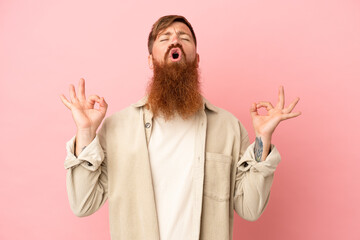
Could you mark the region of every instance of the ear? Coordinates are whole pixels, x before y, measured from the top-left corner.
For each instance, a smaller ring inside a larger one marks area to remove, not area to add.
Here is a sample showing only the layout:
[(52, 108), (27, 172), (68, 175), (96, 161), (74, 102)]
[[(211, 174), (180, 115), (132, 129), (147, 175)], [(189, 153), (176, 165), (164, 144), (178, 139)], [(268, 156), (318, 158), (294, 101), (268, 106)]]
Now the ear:
[(197, 52), (196, 54), (197, 64), (197, 68), (199, 66), (200, 58), (199, 54)]
[(150, 69), (153, 69), (153, 60), (152, 55), (151, 53), (148, 57), (148, 64)]

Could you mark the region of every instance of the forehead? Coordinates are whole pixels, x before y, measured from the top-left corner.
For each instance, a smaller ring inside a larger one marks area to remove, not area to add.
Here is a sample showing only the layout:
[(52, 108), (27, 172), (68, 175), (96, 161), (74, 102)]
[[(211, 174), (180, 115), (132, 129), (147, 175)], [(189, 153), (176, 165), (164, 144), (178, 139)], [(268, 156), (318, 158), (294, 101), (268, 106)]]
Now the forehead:
[(162, 36), (161, 35), (169, 32), (171, 33), (178, 32), (180, 31), (185, 33), (189, 35), (190, 36), (192, 36), (191, 32), (187, 25), (181, 22), (175, 22), (170, 25), (170, 26), (159, 32), (158, 36)]

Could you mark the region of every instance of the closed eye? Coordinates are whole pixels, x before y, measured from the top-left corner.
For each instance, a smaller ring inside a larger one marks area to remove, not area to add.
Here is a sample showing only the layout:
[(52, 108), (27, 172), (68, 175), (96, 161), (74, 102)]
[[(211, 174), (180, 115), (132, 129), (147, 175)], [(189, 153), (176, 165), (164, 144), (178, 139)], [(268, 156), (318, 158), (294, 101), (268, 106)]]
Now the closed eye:
[(189, 41), (190, 41), (190, 40), (186, 38), (182, 38), (182, 40)]
[(160, 42), (167, 41), (169, 39), (161, 39)]

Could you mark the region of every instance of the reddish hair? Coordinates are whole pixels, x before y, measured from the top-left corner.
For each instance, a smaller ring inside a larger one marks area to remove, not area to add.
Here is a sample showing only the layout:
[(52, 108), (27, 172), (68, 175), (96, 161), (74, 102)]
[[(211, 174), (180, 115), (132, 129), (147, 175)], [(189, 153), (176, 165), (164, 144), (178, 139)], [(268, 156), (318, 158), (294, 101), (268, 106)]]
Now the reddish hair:
[(196, 46), (196, 37), (193, 29), (191, 25), (188, 20), (184, 17), (179, 15), (167, 15), (158, 19), (153, 25), (150, 34), (149, 32), (148, 43), (148, 48), (149, 54), (153, 54), (152, 53), (153, 44), (159, 33), (168, 27), (175, 22), (180, 22), (185, 24), (190, 30)]

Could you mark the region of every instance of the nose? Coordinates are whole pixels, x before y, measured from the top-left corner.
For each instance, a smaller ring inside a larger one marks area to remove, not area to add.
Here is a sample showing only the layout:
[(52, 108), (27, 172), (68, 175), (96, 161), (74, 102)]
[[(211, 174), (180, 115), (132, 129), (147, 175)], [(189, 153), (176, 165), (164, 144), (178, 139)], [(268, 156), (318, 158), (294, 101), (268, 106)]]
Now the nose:
[(174, 34), (173, 39), (172, 37), (171, 43), (174, 44), (178, 43), (179, 39), (177, 35), (178, 34)]

